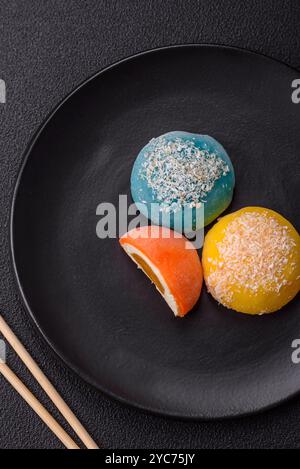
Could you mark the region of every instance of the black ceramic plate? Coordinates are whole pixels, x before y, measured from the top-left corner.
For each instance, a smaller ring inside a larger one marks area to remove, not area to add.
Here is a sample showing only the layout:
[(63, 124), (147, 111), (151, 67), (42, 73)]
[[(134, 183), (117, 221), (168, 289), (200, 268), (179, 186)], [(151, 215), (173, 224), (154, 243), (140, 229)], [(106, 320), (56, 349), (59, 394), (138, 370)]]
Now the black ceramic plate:
[(300, 106), (292, 103), (292, 82), (300, 74), (285, 65), (254, 53), (222, 47), (202, 46), (182, 46), (147, 52), (114, 65), (87, 82), (61, 104), (39, 132), (27, 153), (15, 194), (12, 215), (12, 249), (19, 286), (29, 311), (44, 336), (62, 359), (81, 376), (101, 390), (123, 401), (154, 412), (186, 418), (214, 418), (235, 416), (260, 410), (280, 402), (300, 390), (300, 370), (291, 360), (291, 342), (300, 335), (300, 296), (276, 315), (252, 317), (235, 313), (220, 306), (204, 290), (197, 308), (184, 319), (176, 319), (156, 290), (124, 253), (115, 239), (101, 240), (96, 237), (96, 207), (103, 201), (117, 204), (119, 194), (130, 194), (129, 180), (132, 166), (139, 149), (154, 136), (173, 130), (211, 134), (225, 146), (235, 166), (237, 186), (231, 212), (248, 205), (264, 206), (279, 211), (299, 229), (300, 121)]

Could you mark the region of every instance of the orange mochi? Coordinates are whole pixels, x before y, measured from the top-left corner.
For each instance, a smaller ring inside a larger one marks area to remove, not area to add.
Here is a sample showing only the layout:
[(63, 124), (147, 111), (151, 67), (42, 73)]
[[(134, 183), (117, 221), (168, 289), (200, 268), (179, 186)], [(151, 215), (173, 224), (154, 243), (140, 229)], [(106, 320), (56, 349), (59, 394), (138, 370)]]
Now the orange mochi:
[(191, 243), (184, 236), (165, 227), (153, 226), (145, 226), (132, 230), (121, 237), (120, 242), (121, 246), (129, 256), (143, 271), (155, 285), (173, 312), (176, 317), (183, 317), (194, 307), (200, 296), (203, 280), (202, 266), (196, 250)]

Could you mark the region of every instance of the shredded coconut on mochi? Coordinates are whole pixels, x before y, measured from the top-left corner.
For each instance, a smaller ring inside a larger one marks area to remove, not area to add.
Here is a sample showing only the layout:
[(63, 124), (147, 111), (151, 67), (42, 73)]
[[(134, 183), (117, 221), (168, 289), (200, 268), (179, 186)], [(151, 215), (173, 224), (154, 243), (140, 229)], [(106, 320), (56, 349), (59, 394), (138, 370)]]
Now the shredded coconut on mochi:
[[(279, 293), (282, 288), (288, 283), (285, 277), (285, 269), (293, 253), (293, 249), (296, 244), (289, 234), (289, 228), (280, 224), (275, 218), (268, 217), (266, 214), (257, 212), (246, 212), (230, 223), (225, 230), (224, 238), (217, 245), (220, 261), (209, 258), (208, 262), (215, 268), (208, 278), (208, 285), (210, 292), (225, 304), (232, 300), (232, 287), (247, 290), (256, 295), (260, 289), (267, 292)], [(296, 264), (291, 262), (291, 269), (296, 268)]]
[(145, 161), (140, 171), (140, 177), (146, 180), (148, 185), (152, 190), (162, 210), (175, 212), (186, 206), (199, 208), (209, 192), (212, 190), (217, 180), (226, 175), (230, 170), (229, 166), (215, 153), (199, 149), (192, 140), (184, 140), (178, 137), (173, 141), (169, 141), (163, 137), (159, 137), (150, 141), (151, 149), (145, 153)]

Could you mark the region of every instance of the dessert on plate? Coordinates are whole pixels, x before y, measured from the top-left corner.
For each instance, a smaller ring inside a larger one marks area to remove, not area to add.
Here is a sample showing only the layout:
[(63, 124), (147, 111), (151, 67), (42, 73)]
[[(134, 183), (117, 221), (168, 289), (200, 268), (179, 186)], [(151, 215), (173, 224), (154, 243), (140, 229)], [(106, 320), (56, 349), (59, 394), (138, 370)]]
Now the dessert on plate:
[(152, 139), (140, 152), (134, 164), (131, 177), (131, 191), (133, 199), (142, 214), (151, 220), (153, 224), (166, 226), (179, 232), (187, 233), (199, 230), (213, 221), (231, 204), (235, 183), (235, 176), (233, 166), (229, 157), (222, 145), (210, 136), (190, 133), (181, 131), (173, 131)]
[(130, 231), (121, 237), (120, 242), (121, 246), (129, 256), (145, 274), (149, 277), (172, 310), (175, 316), (183, 317), (192, 309), (199, 299), (202, 287), (203, 277), (201, 263), (197, 252), (191, 243), (180, 234), (173, 231), (165, 227), (153, 226), (144, 226)]
[(202, 262), (207, 289), (217, 301), (227, 307), (242, 313), (255, 314), (271, 313), (280, 309), (293, 299), (300, 290), (300, 236), (292, 224), (275, 211), (259, 207), (247, 207), (221, 218), (207, 234), (204, 244)]

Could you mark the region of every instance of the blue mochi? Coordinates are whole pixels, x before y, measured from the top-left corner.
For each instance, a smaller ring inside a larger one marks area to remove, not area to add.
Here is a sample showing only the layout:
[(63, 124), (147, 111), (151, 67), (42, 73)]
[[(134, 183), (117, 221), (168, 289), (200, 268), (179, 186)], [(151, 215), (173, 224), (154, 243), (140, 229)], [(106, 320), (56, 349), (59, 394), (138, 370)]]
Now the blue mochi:
[(235, 183), (235, 177), (233, 165), (227, 153), (221, 144), (210, 136), (190, 133), (181, 131), (173, 131), (151, 140), (139, 153), (134, 164), (131, 177), (131, 189), (133, 200), (142, 214), (151, 220), (152, 224), (165, 226), (180, 232), (189, 233), (200, 230), (217, 218), (231, 204)]

